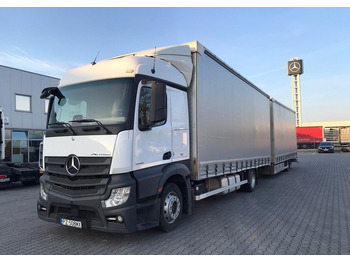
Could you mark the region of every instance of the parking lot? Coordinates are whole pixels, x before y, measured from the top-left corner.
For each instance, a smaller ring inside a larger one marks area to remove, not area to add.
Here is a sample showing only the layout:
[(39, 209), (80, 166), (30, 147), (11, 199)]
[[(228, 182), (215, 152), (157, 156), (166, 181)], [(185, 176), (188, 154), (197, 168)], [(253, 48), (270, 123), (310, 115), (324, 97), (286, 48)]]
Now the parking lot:
[(294, 163), (288, 172), (283, 172), (275, 176), (261, 178), (254, 193), (235, 192), (228, 195), (212, 197), (198, 202), (192, 216), (183, 216), (182, 224), (175, 231), (167, 233), (154, 229), (128, 234), (114, 234), (70, 228), (42, 221), (37, 218), (36, 205), (39, 185), (25, 187), (20, 184), (15, 184), (10, 188), (0, 189), (0, 255), (11, 254), (148, 254), (291, 254), (350, 254), (350, 153), (320, 154), (309, 152), (299, 152), (299, 163)]

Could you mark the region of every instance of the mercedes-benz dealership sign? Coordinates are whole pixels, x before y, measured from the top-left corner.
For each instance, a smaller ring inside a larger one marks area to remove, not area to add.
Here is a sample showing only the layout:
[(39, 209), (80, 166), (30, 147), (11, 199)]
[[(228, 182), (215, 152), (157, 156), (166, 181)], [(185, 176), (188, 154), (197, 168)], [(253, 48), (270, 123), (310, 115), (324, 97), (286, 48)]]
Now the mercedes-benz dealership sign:
[(288, 61), (287, 64), (287, 71), (288, 75), (295, 75), (302, 74), (303, 72), (303, 60), (294, 60), (292, 61)]

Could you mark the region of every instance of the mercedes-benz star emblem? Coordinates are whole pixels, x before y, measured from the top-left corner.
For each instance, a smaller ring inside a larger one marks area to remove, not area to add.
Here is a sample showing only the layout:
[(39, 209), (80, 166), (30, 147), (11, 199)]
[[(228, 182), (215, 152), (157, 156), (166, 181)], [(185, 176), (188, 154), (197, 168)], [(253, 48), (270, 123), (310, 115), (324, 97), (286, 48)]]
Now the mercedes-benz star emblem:
[(290, 71), (293, 72), (298, 72), (300, 69), (300, 64), (297, 62), (292, 62), (289, 66)]
[(71, 155), (67, 158), (66, 163), (66, 171), (67, 171), (69, 175), (74, 176), (80, 171), (80, 162), (77, 156), (73, 155)]

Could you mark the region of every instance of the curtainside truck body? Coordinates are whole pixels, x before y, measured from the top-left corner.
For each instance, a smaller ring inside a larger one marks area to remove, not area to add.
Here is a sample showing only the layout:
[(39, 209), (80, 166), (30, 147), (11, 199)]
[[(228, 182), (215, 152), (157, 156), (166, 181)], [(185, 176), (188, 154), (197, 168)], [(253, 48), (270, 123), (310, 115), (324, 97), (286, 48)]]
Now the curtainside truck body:
[(293, 122), (295, 119), (295, 112), (290, 109), (277, 101), (271, 98), (270, 101), (270, 125), (271, 161), (270, 165), (261, 169), (261, 174), (271, 175), (276, 174), (283, 170), (290, 168), (292, 162), (296, 160), (297, 156), (296, 129), (295, 123)]
[(294, 112), (276, 101), (226, 64), (198, 42), (194, 42), (137, 52), (105, 60), (68, 71), (63, 77), (57, 87), (50, 87), (43, 90), (41, 98), (50, 98), (47, 129), (43, 142), (40, 162), (44, 173), (40, 180), (40, 192), (37, 208), (39, 218), (67, 226), (113, 232), (130, 232), (158, 226), (167, 231), (177, 228), (183, 213), (191, 214), (194, 202), (218, 194), (226, 194), (239, 189), (253, 191), (257, 183), (258, 174), (275, 174), (289, 167), (297, 157)]

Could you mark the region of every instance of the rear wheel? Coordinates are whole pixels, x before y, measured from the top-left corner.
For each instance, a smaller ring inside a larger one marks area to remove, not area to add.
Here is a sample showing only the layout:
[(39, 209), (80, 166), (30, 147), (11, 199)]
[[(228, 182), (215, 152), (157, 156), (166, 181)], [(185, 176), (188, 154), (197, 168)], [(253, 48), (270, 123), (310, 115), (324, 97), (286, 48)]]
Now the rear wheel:
[(248, 183), (243, 185), (242, 188), (245, 191), (249, 192), (253, 192), (257, 183), (256, 171), (254, 170), (248, 170), (246, 176), (245, 180), (246, 178), (248, 181)]
[(288, 172), (290, 168), (291, 164), (291, 161), (289, 160), (285, 162), (285, 167), (287, 167), (283, 170), (286, 172)]
[(167, 232), (168, 232), (176, 228), (180, 222), (182, 215), (183, 204), (182, 199), (182, 195), (180, 190), (176, 184), (170, 183), (166, 184), (162, 194), (161, 200), (160, 215), (160, 228)]

